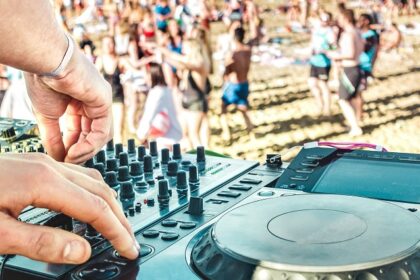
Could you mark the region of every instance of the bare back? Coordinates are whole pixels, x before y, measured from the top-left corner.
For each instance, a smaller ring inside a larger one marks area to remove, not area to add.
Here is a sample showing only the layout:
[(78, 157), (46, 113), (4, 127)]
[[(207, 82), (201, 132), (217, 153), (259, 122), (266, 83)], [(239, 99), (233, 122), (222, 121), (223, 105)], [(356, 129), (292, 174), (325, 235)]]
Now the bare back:
[(243, 83), (248, 81), (248, 73), (250, 69), (251, 59), (251, 48), (243, 44), (237, 44), (236, 48), (227, 62), (226, 65), (225, 75), (231, 83)]
[(359, 32), (354, 28), (348, 29), (343, 32), (339, 43), (340, 49), (342, 54), (348, 58), (342, 60), (342, 67), (353, 67), (359, 65), (359, 58), (361, 54), (364, 50), (364, 41)]

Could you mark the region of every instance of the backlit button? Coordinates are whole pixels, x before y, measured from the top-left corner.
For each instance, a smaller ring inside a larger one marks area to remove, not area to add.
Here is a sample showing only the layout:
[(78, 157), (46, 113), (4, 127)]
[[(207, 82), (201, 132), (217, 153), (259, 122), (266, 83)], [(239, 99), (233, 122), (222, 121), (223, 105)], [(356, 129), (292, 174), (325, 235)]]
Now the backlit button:
[(191, 229), (195, 228), (197, 224), (194, 222), (183, 222), (180, 224), (180, 228), (183, 229)]
[(315, 167), (319, 166), (319, 161), (315, 160), (310, 160), (312, 161), (305, 161), (301, 162), (301, 164), (302, 166)]
[(223, 191), (219, 193), (218, 192), (217, 196), (226, 197), (236, 198), (240, 196), (241, 194), (242, 193), (227, 191)]
[(307, 159), (314, 160), (319, 160), (323, 158), (323, 157), (322, 155), (318, 155), (314, 154), (315, 155), (310, 155), (306, 156)]
[(161, 239), (165, 241), (171, 241), (176, 240), (179, 236), (179, 234), (171, 232), (167, 232), (167, 233), (162, 234)]
[(309, 177), (308, 176), (298, 175), (294, 175), (296, 176), (291, 176), (290, 179), (295, 180), (301, 181), (305, 181), (308, 180)]
[[(140, 250), (138, 258), (145, 257), (153, 252), (153, 251), (152, 247), (149, 246), (144, 244), (140, 244)], [(120, 255), (117, 251), (114, 251), (114, 256), (120, 259), (127, 260), (129, 260), (121, 256)]]
[(283, 184), (278, 187), (281, 188), (285, 189), (289, 188), (289, 185), (287, 184)]
[(176, 227), (178, 223), (176, 220), (170, 219), (166, 219), (168, 220), (163, 220), (161, 223), (162, 226), (167, 227)]
[(300, 169), (296, 169), (296, 172), (299, 173), (303, 173), (308, 174), (313, 173), (314, 169), (310, 168), (302, 168)]
[(142, 233), (145, 238), (155, 238), (159, 236), (159, 231), (155, 230), (147, 230)]
[(261, 183), (262, 181), (262, 180), (247, 178), (245, 178), (241, 180), (238, 182), (245, 184), (249, 184), (256, 185)]
[(257, 194), (260, 196), (265, 197), (269, 197), (274, 195), (274, 191), (261, 191)]
[(248, 191), (252, 189), (252, 187), (250, 186), (237, 185), (233, 185), (227, 188), (231, 190), (244, 191)]
[(109, 263), (99, 263), (97, 264), (92, 264), (87, 267), (80, 272), (78, 276), (82, 279), (85, 280), (105, 280), (113, 278), (119, 274), (119, 269), (116, 265)]
[(397, 158), (400, 160), (403, 161), (420, 162), (420, 158), (417, 158), (413, 156), (401, 156)]
[(299, 190), (304, 190), (305, 189), (305, 185), (300, 185), (296, 188)]

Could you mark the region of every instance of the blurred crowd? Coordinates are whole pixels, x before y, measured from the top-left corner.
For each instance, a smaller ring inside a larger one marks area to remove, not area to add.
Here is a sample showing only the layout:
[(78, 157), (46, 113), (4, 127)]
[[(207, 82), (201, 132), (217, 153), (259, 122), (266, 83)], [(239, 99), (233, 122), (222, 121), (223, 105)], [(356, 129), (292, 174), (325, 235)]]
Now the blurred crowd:
[[(230, 138), (228, 106), (235, 106), (242, 115), (249, 135), (253, 135), (253, 123), (248, 114), (249, 74), (253, 47), (270, 41), (260, 14), (268, 11), (258, 6), (254, 0), (228, 0), (218, 3), (211, 0), (60, 0), (52, 2), (56, 9), (57, 19), (111, 85), (113, 94), (114, 142), (121, 142), (125, 138), (135, 135), (140, 143), (154, 138), (162, 148), (180, 141), (187, 150), (199, 145), (208, 146), (210, 135), (208, 115), (211, 88), (210, 74), (223, 76), (224, 83), (220, 105), (220, 119), (224, 138)], [(394, 1), (339, 1), (334, 14), (324, 9), (321, 2), (314, 0), (292, 0), (280, 6), (273, 12), (286, 14), (287, 22), (284, 28), (290, 32), (305, 32), (311, 34), (311, 48), (309, 85), (321, 114), (329, 115), (332, 96), (330, 89), (335, 82), (338, 86), (338, 101), (349, 126), (349, 134), (362, 135), (363, 100), (362, 91), (367, 87), (369, 79), (373, 79), (375, 62), (379, 52), (387, 52), (397, 49), (402, 39), (401, 32), (393, 21), (398, 15), (416, 13), (416, 0)], [(0, 66), (0, 90), (1, 116), (32, 119), (30, 101), (26, 96), (22, 73), (13, 69)], [(217, 46), (212, 48), (210, 28), (213, 21), (222, 21), (226, 28), (226, 34), (217, 34)], [(215, 71), (212, 58), (215, 49), (223, 58), (223, 63)], [(357, 2), (358, 16), (350, 9)]]

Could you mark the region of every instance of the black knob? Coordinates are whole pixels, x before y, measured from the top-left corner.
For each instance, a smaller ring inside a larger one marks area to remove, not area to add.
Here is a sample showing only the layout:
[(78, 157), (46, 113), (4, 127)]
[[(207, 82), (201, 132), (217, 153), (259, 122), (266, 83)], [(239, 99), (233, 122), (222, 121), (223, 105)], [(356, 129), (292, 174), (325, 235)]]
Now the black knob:
[(122, 166), (127, 166), (129, 165), (129, 161), (128, 154), (125, 152), (121, 152), (119, 155), (119, 165)]
[(106, 172), (105, 177), (105, 183), (109, 185), (110, 187), (114, 189), (118, 189), (119, 187), (119, 182), (117, 180), (117, 173), (114, 171), (108, 171), (110, 172)]
[(142, 212), (141, 211), (142, 206), (141, 202), (137, 202), (135, 205), (135, 211), (138, 213)]
[(95, 163), (93, 158), (92, 158), (88, 160), (87, 160), (85, 164), (85, 167), (92, 168), (93, 168), (93, 167)]
[(135, 194), (133, 188), (133, 186), (131, 182), (124, 182), (121, 184), (120, 191), (120, 199), (122, 200), (129, 199), (133, 199), (135, 198)]
[(167, 172), (167, 176), (171, 176), (172, 177), (177, 176), (178, 166), (177, 162), (175, 161), (170, 161), (168, 164)]
[(199, 162), (204, 162), (206, 161), (205, 152), (205, 148), (203, 146), (199, 146), (197, 147), (196, 156), (196, 161)]
[(132, 162), (130, 165), (130, 175), (134, 177), (137, 177), (143, 175), (143, 171), (141, 167), (142, 167), (140, 163), (138, 162)]
[(179, 143), (177, 143), (173, 145), (173, 159), (176, 160), (181, 160), (182, 158), (181, 152), (181, 148)]
[(93, 168), (99, 171), (101, 175), (102, 173), (102, 176), (105, 172), (105, 168), (104, 164), (100, 163), (95, 163), (97, 164), (94, 164)]
[(157, 157), (158, 155), (157, 142), (155, 141), (150, 141), (149, 144), (150, 155), (153, 157)]
[(45, 150), (43, 146), (41, 145), (42, 146), (38, 147), (37, 152), (40, 153), (45, 153)]
[(107, 143), (106, 147), (106, 151), (113, 151), (114, 149), (114, 143), (112, 139)]
[(119, 156), (119, 154), (123, 152), (123, 145), (121, 143), (117, 143), (116, 145), (115, 143), (115, 158), (118, 158)]
[(154, 206), (155, 202), (154, 198), (148, 198), (147, 201), (147, 206)]
[(178, 171), (177, 176), (177, 191), (179, 195), (186, 195), (188, 190), (187, 179), (187, 173), (184, 171)]
[(189, 182), (191, 183), (195, 183), (199, 182), (198, 170), (196, 166), (192, 165), (189, 168)]
[(168, 181), (164, 179), (165, 180), (160, 180), (158, 183), (158, 196), (157, 196), (159, 204), (164, 207), (169, 205), (169, 191), (168, 193), (169, 186)]
[(135, 140), (133, 139), (128, 139), (127, 143), (128, 147), (127, 150), (129, 154), (134, 154), (136, 151)]
[(266, 163), (268, 167), (281, 167), (282, 163), (282, 160), (281, 155), (277, 154), (267, 154), (266, 157)]
[(95, 158), (97, 163), (103, 163), (105, 166), (106, 162), (106, 154), (104, 150), (100, 150), (96, 155)]
[(168, 163), (170, 160), (170, 156), (169, 149), (165, 148), (164, 147), (161, 151), (161, 164), (168, 164)]
[(27, 148), (27, 152), (33, 153), (31, 152), (36, 152), (35, 146), (33, 145), (29, 145)]
[(134, 216), (135, 214), (135, 208), (134, 207), (130, 207), (129, 206), (128, 211), (129, 216)]
[(142, 162), (144, 159), (145, 154), (146, 156), (146, 150), (145, 146), (139, 146), (137, 149), (137, 160)]
[(151, 156), (146, 155), (145, 157), (144, 155), (144, 162), (143, 167), (144, 173), (148, 173), (153, 172), (153, 161)]
[(201, 215), (203, 212), (203, 198), (199, 197), (190, 197), (190, 200), (188, 209), (188, 213), (191, 215)]
[(127, 166), (120, 166), (118, 170), (118, 181), (120, 182), (129, 181), (131, 178), (129, 174), (129, 170)]
[(106, 162), (106, 170), (109, 171), (116, 171), (118, 170), (118, 166), (117, 161), (116, 159), (108, 159)]
[(89, 224), (87, 224), (85, 232), (85, 236), (88, 238), (91, 238), (99, 236), (99, 234), (94, 227)]

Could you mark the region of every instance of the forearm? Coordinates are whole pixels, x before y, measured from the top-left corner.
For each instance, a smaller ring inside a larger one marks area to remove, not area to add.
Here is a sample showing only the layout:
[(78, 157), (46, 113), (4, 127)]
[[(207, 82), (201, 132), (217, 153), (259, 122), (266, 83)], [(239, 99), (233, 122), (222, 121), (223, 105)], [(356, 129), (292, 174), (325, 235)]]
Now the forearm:
[(0, 10), (3, 14), (0, 18), (0, 63), (9, 65), (25, 71), (38, 74), (51, 72), (57, 68), (62, 60), (68, 46), (68, 42), (63, 30), (59, 26), (54, 15), (53, 8), (49, 0), (21, 0), (17, 1), (11, 0), (0, 0)]

